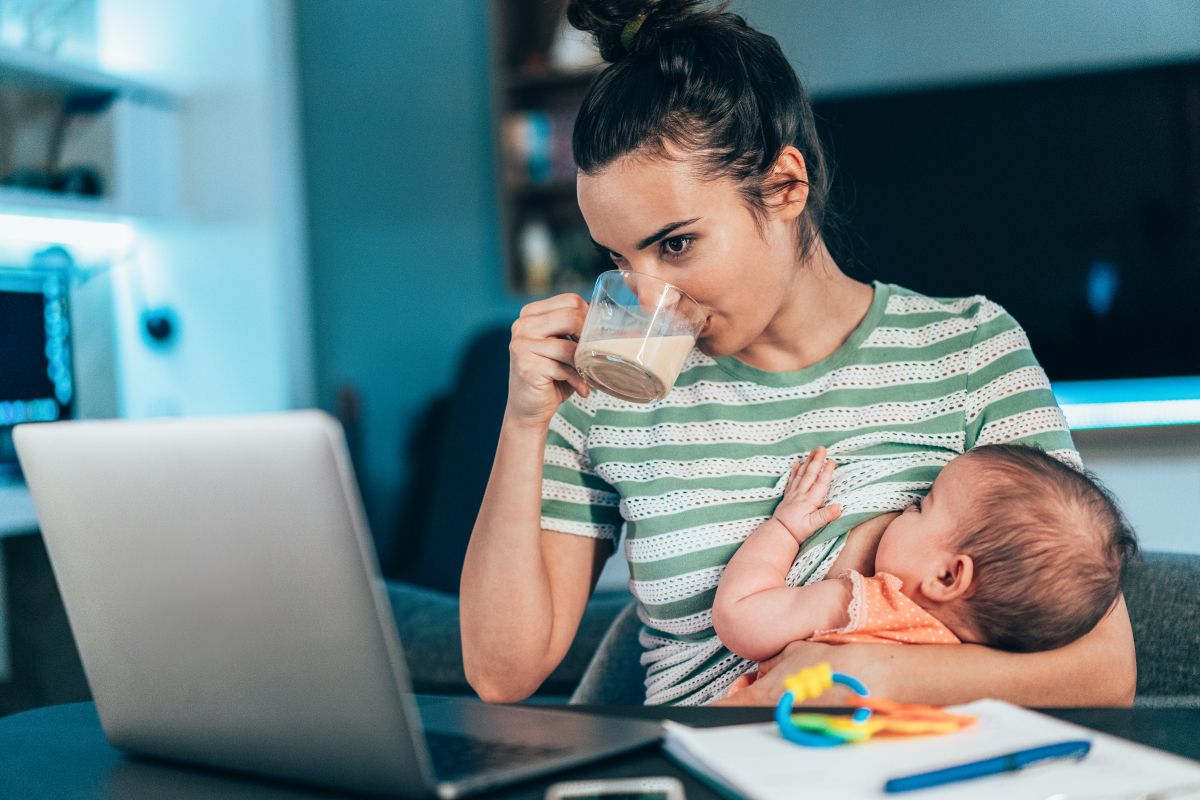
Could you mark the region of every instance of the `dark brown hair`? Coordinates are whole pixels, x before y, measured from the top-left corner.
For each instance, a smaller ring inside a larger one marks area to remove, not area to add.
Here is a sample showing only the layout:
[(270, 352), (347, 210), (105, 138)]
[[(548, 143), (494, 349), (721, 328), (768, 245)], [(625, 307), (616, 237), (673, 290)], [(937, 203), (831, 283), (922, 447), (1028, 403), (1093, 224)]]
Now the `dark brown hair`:
[[(694, 160), (705, 176), (732, 178), (760, 224), (766, 216), (767, 200), (798, 180), (768, 181), (768, 174), (785, 146), (794, 145), (804, 157), (809, 195), (797, 225), (801, 254), (806, 256), (826, 225), (831, 170), (817, 133), (811, 106), (799, 80), (775, 39), (748, 26), (742, 17), (724, 10), (725, 6), (699, 11), (700, 0), (570, 0), (567, 13), (571, 25), (594, 34), (603, 58), (612, 64), (595, 79), (583, 101), (572, 136), (575, 163), (585, 174), (598, 172), (624, 156), (636, 153), (665, 157), (677, 151)], [(627, 49), (620, 39), (627, 23), (646, 15)]]
[(1010, 651), (1029, 652), (1059, 648), (1086, 634), (1104, 617), (1121, 592), (1126, 565), (1139, 554), (1136, 539), (1113, 497), (1091, 474), (1079, 472), (1036, 447), (1011, 444), (977, 446), (965, 455), (986, 470), (973, 511), (956, 549), (974, 560), (976, 590), (961, 609), (988, 644)]

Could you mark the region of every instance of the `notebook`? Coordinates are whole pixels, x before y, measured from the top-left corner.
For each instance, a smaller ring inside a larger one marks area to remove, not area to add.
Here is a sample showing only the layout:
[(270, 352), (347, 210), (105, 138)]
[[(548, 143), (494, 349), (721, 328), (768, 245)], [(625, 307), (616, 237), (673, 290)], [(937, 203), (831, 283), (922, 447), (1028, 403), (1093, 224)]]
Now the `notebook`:
[[(1194, 794), (1179, 794), (1172, 797), (1200, 797), (1200, 763), (1048, 717), (1001, 701), (985, 700), (948, 710), (978, 716), (978, 723), (960, 732), (944, 736), (874, 739), (858, 744), (824, 748), (805, 748), (782, 740), (774, 723), (698, 729), (668, 722), (665, 748), (671, 757), (724, 793), (752, 800), (795, 800), (799, 797), (845, 800), (888, 797), (915, 800), (970, 797), (974, 800), (1115, 800), (1141, 793), (1195, 784)], [(1092, 742), (1091, 753), (1080, 762), (1060, 762), (1027, 770), (899, 794), (884, 794), (884, 781), (1071, 739), (1086, 739)]]

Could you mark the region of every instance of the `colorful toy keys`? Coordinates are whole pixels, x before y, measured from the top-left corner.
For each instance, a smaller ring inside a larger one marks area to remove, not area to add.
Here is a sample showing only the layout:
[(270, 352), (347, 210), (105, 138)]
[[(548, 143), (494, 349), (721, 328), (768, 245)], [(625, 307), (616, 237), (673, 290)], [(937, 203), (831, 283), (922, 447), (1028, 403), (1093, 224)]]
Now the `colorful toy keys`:
[[(851, 676), (833, 672), (826, 662), (790, 675), (784, 682), (786, 690), (775, 709), (775, 720), (783, 738), (800, 745), (814, 747), (826, 747), (867, 740), (876, 734), (907, 735), (920, 735), (952, 733), (973, 723), (976, 717), (951, 714), (938, 707), (919, 705), (907, 705), (869, 696), (869, 692), (863, 684)], [(857, 694), (845, 700), (847, 704), (857, 708), (851, 717), (816, 714), (792, 714), (794, 703), (817, 697), (835, 684), (845, 685)]]

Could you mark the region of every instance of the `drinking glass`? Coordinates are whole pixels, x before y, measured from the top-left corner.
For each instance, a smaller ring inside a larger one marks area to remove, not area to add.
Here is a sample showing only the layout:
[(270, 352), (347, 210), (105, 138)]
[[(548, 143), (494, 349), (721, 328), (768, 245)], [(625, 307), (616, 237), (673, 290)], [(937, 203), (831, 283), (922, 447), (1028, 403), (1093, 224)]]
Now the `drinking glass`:
[(663, 399), (671, 390), (706, 319), (706, 314), (694, 300), (681, 290), (653, 276), (625, 270), (613, 270), (601, 274), (597, 279), (575, 357), (575, 367), (590, 386), (614, 397), (636, 403), (648, 403)]

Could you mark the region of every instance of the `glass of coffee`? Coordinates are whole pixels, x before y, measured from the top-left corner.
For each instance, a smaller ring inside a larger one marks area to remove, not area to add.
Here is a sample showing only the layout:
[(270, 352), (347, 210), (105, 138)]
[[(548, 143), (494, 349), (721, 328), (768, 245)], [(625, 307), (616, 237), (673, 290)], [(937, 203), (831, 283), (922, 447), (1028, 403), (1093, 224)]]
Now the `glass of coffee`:
[(700, 306), (681, 290), (655, 277), (625, 270), (603, 272), (597, 279), (575, 357), (576, 368), (589, 385), (614, 397), (636, 403), (647, 403), (662, 399), (670, 392), (706, 318)]

